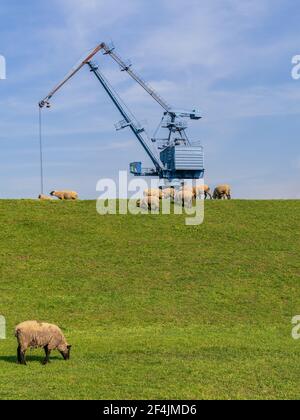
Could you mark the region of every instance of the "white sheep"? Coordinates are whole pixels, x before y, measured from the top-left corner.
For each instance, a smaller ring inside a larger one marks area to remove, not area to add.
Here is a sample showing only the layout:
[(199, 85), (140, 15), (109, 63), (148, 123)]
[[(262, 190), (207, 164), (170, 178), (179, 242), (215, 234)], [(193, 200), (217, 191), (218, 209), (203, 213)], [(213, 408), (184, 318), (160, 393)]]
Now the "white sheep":
[(155, 197), (159, 197), (157, 198), (161, 199), (163, 198), (163, 194), (162, 189), (148, 189), (144, 191), (144, 197), (149, 197), (147, 196)]
[(62, 332), (58, 326), (46, 323), (42, 323), (35, 321), (26, 321), (16, 326), (15, 331), (15, 336), (18, 342), (17, 357), (19, 365), (20, 364), (26, 365), (26, 351), (30, 348), (44, 348), (46, 356), (42, 364), (48, 364), (51, 352), (51, 351), (58, 350), (65, 360), (69, 360), (71, 347), (67, 342)]
[(215, 188), (213, 196), (214, 199), (231, 199), (231, 187), (227, 184), (223, 184), (225, 185), (220, 185)]
[(171, 187), (172, 188), (167, 188), (162, 190), (162, 195), (163, 199), (167, 199), (171, 198), (174, 199), (176, 191), (175, 190), (175, 189)]
[(192, 190), (188, 190), (186, 189), (184, 190), (179, 190), (175, 195), (175, 200), (174, 198), (175, 203), (182, 205), (184, 207), (192, 207), (194, 196), (194, 194)]
[(40, 194), (38, 198), (40, 201), (52, 201), (52, 198), (48, 196), (41, 194)]
[(212, 198), (211, 191), (209, 186), (207, 185), (198, 185), (200, 186), (193, 187), (193, 191), (195, 196), (195, 198), (200, 198), (203, 194), (205, 199), (207, 199), (209, 196), (211, 200)]
[(147, 196), (142, 199), (137, 201), (137, 206), (145, 210), (149, 210), (158, 211), (160, 207), (160, 202), (158, 197), (156, 196)]
[(77, 200), (78, 198), (78, 193), (74, 191), (53, 191), (49, 194), (59, 199), (60, 200)]

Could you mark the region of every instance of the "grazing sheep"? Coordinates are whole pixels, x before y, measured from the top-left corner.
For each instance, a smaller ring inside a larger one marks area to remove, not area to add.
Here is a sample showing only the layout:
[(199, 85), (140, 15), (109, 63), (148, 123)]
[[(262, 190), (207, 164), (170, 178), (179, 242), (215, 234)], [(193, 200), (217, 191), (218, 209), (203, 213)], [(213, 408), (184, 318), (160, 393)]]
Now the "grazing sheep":
[(44, 323), (40, 323), (36, 321), (29, 321), (19, 324), (15, 329), (15, 336), (18, 342), (17, 357), (19, 364), (26, 365), (26, 360), (25, 355), (28, 348), (44, 348), (46, 356), (42, 364), (46, 365), (49, 361), (51, 351), (58, 350), (65, 360), (69, 360), (71, 347), (67, 342), (60, 328), (55, 325)]
[(49, 194), (52, 196), (56, 197), (60, 200), (77, 200), (78, 198), (78, 193), (73, 191), (53, 191)]
[(220, 185), (215, 188), (213, 196), (214, 199), (231, 199), (231, 187), (227, 184), (223, 184), (225, 185)]
[(172, 188), (167, 188), (163, 190), (162, 191), (162, 195), (163, 199), (167, 199), (172, 198), (174, 199), (175, 195), (176, 192), (174, 188), (170, 187)]
[(71, 347), (67, 342), (59, 327), (55, 325), (43, 323), (35, 321), (26, 321), (16, 326), (15, 331), (15, 336), (18, 341), (18, 349), (17, 351), (18, 363), (22, 365), (26, 365), (26, 360), (25, 355), (28, 348), (34, 349), (39, 348), (44, 348), (46, 356), (42, 364), (46, 365), (49, 361), (50, 355), (52, 350), (58, 350), (65, 360), (69, 360), (70, 358)]
[(159, 197), (157, 198), (161, 199), (163, 198), (163, 194), (162, 189), (148, 189), (144, 191), (144, 197), (149, 197), (147, 196), (155, 197)]
[(206, 200), (209, 196), (211, 200), (212, 198), (212, 196), (210, 188), (208, 185), (201, 185), (194, 187), (193, 190), (195, 197), (198, 198), (202, 195), (203, 195), (203, 193)]
[(137, 201), (137, 206), (143, 209), (147, 210), (151, 210), (158, 211), (160, 207), (160, 202), (158, 197), (156, 196), (147, 196), (142, 199)]
[(180, 191), (186, 191), (195, 193), (194, 192), (194, 187), (186, 185), (182, 185), (184, 186), (181, 186)]
[(182, 205), (184, 207), (192, 207), (193, 199), (194, 199), (194, 195), (193, 191), (189, 190), (181, 190), (177, 192), (175, 196), (175, 203)]
[(41, 194), (40, 194), (38, 198), (39, 200), (44, 201), (52, 201), (52, 198), (48, 196)]

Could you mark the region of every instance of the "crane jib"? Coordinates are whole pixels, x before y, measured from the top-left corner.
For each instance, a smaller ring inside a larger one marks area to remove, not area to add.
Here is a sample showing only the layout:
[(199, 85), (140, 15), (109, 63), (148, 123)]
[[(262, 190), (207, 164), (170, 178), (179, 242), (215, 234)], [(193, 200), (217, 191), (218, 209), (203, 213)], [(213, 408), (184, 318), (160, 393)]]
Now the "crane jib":
[(103, 87), (114, 103), (125, 120), (127, 124), (131, 129), (143, 147), (155, 166), (158, 171), (160, 171), (162, 165), (155, 156), (141, 135), (144, 130), (140, 128), (136, 127), (130, 116), (128, 114), (118, 98), (111, 88), (106, 80), (99, 70), (97, 66), (95, 66), (90, 62), (88, 62), (89, 67)]
[(105, 45), (104, 43), (101, 43), (73, 70), (65, 77), (65, 79), (56, 86), (39, 104), (40, 108), (42, 108), (46, 105), (48, 105), (48, 103), (53, 96), (72, 78), (101, 50), (104, 49)]

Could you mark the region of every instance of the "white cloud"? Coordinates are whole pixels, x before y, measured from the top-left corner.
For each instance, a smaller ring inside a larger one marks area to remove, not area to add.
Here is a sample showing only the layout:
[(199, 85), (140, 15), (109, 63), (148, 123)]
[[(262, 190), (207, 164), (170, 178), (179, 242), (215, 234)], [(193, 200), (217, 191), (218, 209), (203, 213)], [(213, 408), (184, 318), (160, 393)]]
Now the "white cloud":
[[(137, 14), (142, 6), (142, 3), (137, 0), (111, 0), (108, 2), (104, 0), (56, 0), (59, 8), (65, 12), (66, 30), (72, 34), (72, 42), (76, 42), (77, 46), (82, 49), (96, 42), (100, 42), (107, 41), (103, 37), (109, 34), (113, 35), (118, 24), (133, 15)], [(59, 39), (61, 43), (61, 33)]]

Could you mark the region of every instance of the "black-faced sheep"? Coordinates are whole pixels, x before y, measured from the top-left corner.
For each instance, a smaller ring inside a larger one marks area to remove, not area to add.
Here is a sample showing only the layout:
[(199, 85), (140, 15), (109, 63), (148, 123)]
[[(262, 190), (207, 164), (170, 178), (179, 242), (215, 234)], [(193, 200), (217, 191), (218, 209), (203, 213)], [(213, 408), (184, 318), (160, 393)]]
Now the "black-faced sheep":
[(17, 357), (18, 363), (21, 364), (26, 365), (26, 351), (30, 348), (44, 348), (46, 356), (42, 364), (46, 365), (49, 361), (51, 351), (58, 350), (65, 360), (69, 360), (71, 347), (67, 342), (62, 332), (58, 326), (46, 323), (40, 323), (36, 321), (26, 321), (15, 327), (15, 336), (18, 342)]
[(148, 196), (155, 197), (159, 197), (157, 198), (161, 199), (163, 198), (163, 194), (162, 189), (148, 189), (144, 191), (144, 197), (150, 197)]
[(48, 196), (41, 194), (40, 194), (38, 198), (40, 201), (52, 201), (52, 198)]
[(142, 199), (137, 201), (137, 206), (145, 210), (149, 210), (158, 211), (160, 207), (160, 202), (158, 197), (156, 196), (147, 196)]
[(231, 199), (231, 187), (227, 184), (223, 184), (225, 185), (220, 185), (215, 188), (213, 196), (214, 199)]
[(212, 198), (212, 196), (210, 188), (208, 185), (200, 185), (195, 187), (194, 186), (193, 190), (195, 197), (198, 198), (202, 195), (204, 195), (205, 200), (206, 199), (209, 197), (211, 200)]
[(175, 203), (182, 205), (183, 207), (187, 207), (191, 208), (193, 203), (194, 195), (193, 191), (191, 190), (185, 189), (177, 192), (174, 199)]
[(162, 197), (163, 199), (167, 199), (171, 198), (174, 199), (176, 191), (175, 188), (170, 187), (172, 188), (167, 188), (162, 190)]
[(78, 193), (73, 191), (52, 191), (50, 194), (50, 195), (59, 199), (60, 200), (77, 200), (78, 198)]

